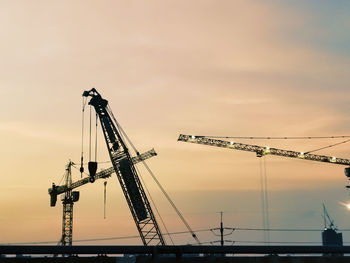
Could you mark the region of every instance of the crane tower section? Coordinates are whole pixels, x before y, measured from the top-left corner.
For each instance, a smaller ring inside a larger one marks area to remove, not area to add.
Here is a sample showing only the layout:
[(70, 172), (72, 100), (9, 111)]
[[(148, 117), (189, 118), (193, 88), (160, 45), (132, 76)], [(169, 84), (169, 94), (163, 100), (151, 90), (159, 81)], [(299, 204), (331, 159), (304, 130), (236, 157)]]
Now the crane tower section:
[[(125, 143), (122, 138), (118, 125), (108, 105), (108, 101), (102, 98), (100, 94), (94, 88), (89, 91), (84, 91), (83, 96), (86, 97), (91, 97), (89, 104), (94, 107), (100, 121), (110, 158), (128, 205), (138, 230), (139, 234), (144, 245), (166, 245), (162, 235), (153, 213), (149, 202), (133, 163), (133, 160)], [(95, 178), (91, 178), (92, 182)]]

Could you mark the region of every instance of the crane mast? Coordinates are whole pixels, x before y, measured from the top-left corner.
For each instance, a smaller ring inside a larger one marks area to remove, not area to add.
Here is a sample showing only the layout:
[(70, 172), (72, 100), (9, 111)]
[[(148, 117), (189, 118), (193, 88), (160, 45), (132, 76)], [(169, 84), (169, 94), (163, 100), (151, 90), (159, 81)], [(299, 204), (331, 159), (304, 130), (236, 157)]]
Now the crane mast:
[[(89, 105), (93, 106), (99, 118), (106, 143), (111, 162), (115, 171), (125, 197), (130, 210), (138, 230), (139, 234), (144, 245), (165, 245), (165, 240), (164, 240), (159, 227), (157, 223), (149, 202), (133, 163), (130, 153), (119, 132), (117, 123), (108, 107), (108, 101), (102, 98), (100, 94), (94, 88), (89, 91), (84, 91), (83, 96), (86, 97), (91, 97)], [(95, 180), (93, 177), (91, 181)]]

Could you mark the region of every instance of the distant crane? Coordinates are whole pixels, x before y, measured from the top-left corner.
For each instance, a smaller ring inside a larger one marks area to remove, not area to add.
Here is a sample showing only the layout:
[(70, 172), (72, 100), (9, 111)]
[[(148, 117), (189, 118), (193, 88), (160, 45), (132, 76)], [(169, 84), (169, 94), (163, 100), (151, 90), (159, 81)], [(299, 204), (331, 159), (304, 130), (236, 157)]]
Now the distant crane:
[[(268, 154), (273, 155), (312, 161), (323, 162), (334, 164), (350, 166), (350, 159), (339, 158), (328, 156), (323, 155), (319, 155), (294, 151), (280, 149), (260, 146), (240, 143), (229, 141), (214, 139), (203, 136), (187, 135), (180, 134), (178, 140), (179, 141), (199, 144), (212, 146), (244, 151), (255, 152), (258, 158)], [(345, 174), (350, 180), (350, 167), (345, 167)], [(347, 188), (350, 188), (348, 185)]]
[[(343, 242), (342, 233), (337, 233), (337, 228), (334, 223), (334, 220), (330, 218), (324, 203), (323, 204), (323, 211), (324, 227), (324, 231), (322, 231), (322, 242), (323, 246), (342, 246)], [(328, 224), (327, 226), (327, 222), (328, 220)]]
[[(226, 148), (236, 150), (244, 151), (255, 152), (257, 157), (261, 157), (269, 154), (273, 155), (306, 160), (336, 164), (350, 166), (350, 160), (346, 159), (314, 154), (293, 151), (274, 148), (260, 146), (248, 144), (239, 143), (232, 141), (228, 141), (210, 138), (204, 136), (188, 135), (180, 134), (178, 140), (179, 141), (192, 143), (212, 146)], [(269, 222), (268, 221), (268, 210), (266, 211), (267, 215), (265, 215), (264, 209), (268, 209), (263, 207), (263, 223), (265, 227), (265, 221)], [(345, 174), (350, 180), (350, 167), (345, 167)], [(267, 203), (267, 192), (265, 192), (265, 196), (262, 197), (262, 202), (265, 207)], [(346, 188), (350, 188), (350, 186), (346, 186)], [(269, 240), (269, 236), (267, 233), (267, 237)]]
[[(64, 194), (62, 201), (63, 207), (62, 230), (62, 235), (59, 244), (63, 246), (72, 246), (73, 219), (73, 208), (74, 202), (78, 201), (80, 195), (78, 191), (71, 191), (74, 189), (82, 186), (90, 182), (90, 177), (86, 177), (82, 179), (72, 183), (71, 171), (71, 167), (75, 165), (71, 160), (66, 166), (65, 179), (65, 184), (58, 186), (54, 184), (47, 190), (50, 195), (50, 206), (52, 207), (56, 205), (58, 195)], [(157, 155), (153, 148), (151, 150), (133, 157), (131, 159), (133, 163), (137, 163)], [(95, 175), (94, 179), (104, 179), (108, 178), (115, 172), (113, 167), (108, 168), (99, 172)]]
[[(324, 229), (328, 229), (337, 230), (337, 228), (334, 223), (334, 220), (330, 218), (329, 214), (328, 213), (324, 203), (322, 204), (323, 208), (323, 213), (324, 225)], [(327, 219), (328, 221), (328, 227), (327, 224)]]
[[(83, 92), (83, 97), (91, 97), (91, 98), (88, 104), (93, 106), (99, 119), (106, 143), (111, 162), (115, 171), (123, 192), (137, 228), (142, 241), (144, 245), (165, 245), (165, 241), (162, 234), (155, 217), (147, 197), (140, 180), (126, 144), (123, 139), (123, 136), (128, 138), (121, 128), (108, 105), (108, 101), (102, 98), (95, 88), (92, 88), (91, 90)], [(90, 172), (90, 180), (92, 183), (95, 179), (94, 174)]]

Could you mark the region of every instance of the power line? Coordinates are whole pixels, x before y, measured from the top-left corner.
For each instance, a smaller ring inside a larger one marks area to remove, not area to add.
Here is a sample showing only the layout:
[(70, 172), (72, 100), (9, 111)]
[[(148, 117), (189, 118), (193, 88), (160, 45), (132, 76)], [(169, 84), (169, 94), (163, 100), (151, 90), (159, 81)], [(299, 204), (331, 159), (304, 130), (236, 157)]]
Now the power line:
[[(276, 228), (272, 229), (258, 228), (243, 228), (239, 227), (235, 228), (229, 228), (235, 231), (269, 231), (292, 232), (320, 232), (324, 229), (298, 229), (282, 228), (278, 229)], [(139, 235), (132, 235), (128, 236), (107, 237), (103, 238), (84, 239), (72, 240), (75, 242), (85, 242), (100, 241), (113, 240), (134, 239), (139, 238)], [(264, 241), (242, 240), (232, 240), (236, 243), (296, 243), (294, 244), (303, 243), (320, 243), (322, 242), (304, 241)], [(17, 245), (24, 244), (22, 245), (37, 244), (57, 244), (57, 240), (53, 241), (43, 241), (23, 242), (5, 243), (1, 243), (0, 245)], [(162, 235), (176, 235), (187, 234), (191, 231), (179, 231), (177, 232), (165, 233)], [(196, 233), (203, 232), (212, 232), (211, 229), (199, 229), (197, 230), (192, 231)], [(350, 229), (338, 229), (339, 232), (345, 232), (350, 231)], [(206, 244), (213, 243), (213, 241), (206, 242), (200, 242), (200, 244)], [(346, 243), (350, 243), (350, 242), (343, 242)], [(195, 243), (195, 245), (199, 243)]]
[[(113, 237), (99, 238), (87, 239), (83, 239), (73, 240), (73, 242), (83, 242), (100, 241), (113, 240), (132, 239), (139, 238), (139, 236), (137, 235), (132, 235), (130, 236), (123, 236)], [(4, 243), (0, 244), (1, 245), (13, 245), (26, 244), (24, 245), (31, 244), (57, 244), (57, 241), (36, 241), (32, 242), (22, 242), (8, 243)], [(176, 235), (192, 233), (189, 231), (177, 231), (179, 232), (165, 233), (162, 235)], [(210, 232), (210, 229), (201, 229), (197, 230), (194, 230), (192, 231), (197, 233), (200, 232)]]
[[(220, 227), (210, 229), (215, 236), (219, 236), (220, 238), (220, 240), (213, 241), (213, 243), (217, 243), (220, 242), (221, 246), (223, 246), (225, 242), (232, 242), (232, 240), (224, 240), (224, 237), (230, 235), (234, 232), (235, 229), (234, 228), (224, 227), (223, 220), (223, 213), (221, 210), (220, 215)], [(228, 233), (224, 233), (226, 229), (231, 231)], [(218, 231), (221, 233), (219, 234), (218, 234), (214, 231)]]
[[(323, 229), (279, 229), (273, 228), (275, 229), (267, 228), (233, 228), (237, 231), (270, 231), (291, 232), (319, 232), (325, 230)], [(350, 229), (338, 229), (338, 231), (340, 231), (345, 232), (350, 231)]]

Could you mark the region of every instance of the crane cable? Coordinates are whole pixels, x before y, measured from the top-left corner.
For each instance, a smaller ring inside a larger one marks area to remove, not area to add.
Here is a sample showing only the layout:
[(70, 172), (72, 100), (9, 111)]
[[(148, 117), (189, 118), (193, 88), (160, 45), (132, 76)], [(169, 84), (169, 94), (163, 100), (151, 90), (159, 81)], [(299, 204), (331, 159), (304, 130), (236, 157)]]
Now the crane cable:
[[(264, 196), (265, 194), (265, 200), (266, 214), (265, 212), (266, 218), (266, 226), (268, 230), (270, 228), (269, 217), (269, 208), (268, 191), (267, 177), (266, 168), (266, 159), (264, 155), (263, 159), (264, 167), (264, 175), (265, 191)], [(271, 241), (270, 240), (270, 234), (267, 230), (267, 242)]]
[(120, 135), (125, 137), (125, 138), (129, 143), (133, 149), (136, 154), (138, 155), (139, 153), (138, 151), (128, 136), (122, 128), (114, 116), (114, 115), (110, 107), (109, 106), (108, 104), (107, 106), (108, 112), (113, 119), (117, 126), (117, 127), (120, 131)]
[[(266, 161), (265, 157), (261, 157), (264, 158), (263, 160), (260, 158), (259, 162), (260, 172), (261, 195), (261, 201), (262, 219), (263, 229), (268, 229), (270, 228), (269, 217), (269, 212), (268, 191), (267, 177), (266, 166)], [(264, 241), (269, 242), (270, 238), (270, 233), (265, 231), (264, 232)]]
[(175, 245), (173, 240), (170, 234), (169, 233), (168, 229), (165, 224), (163, 219), (151, 195), (145, 182), (142, 177), (140, 171), (139, 173), (139, 169), (135, 166), (135, 168), (140, 176), (139, 176), (143, 185), (145, 188), (150, 199), (152, 203), (154, 208), (155, 208), (157, 214), (160, 219), (165, 230), (167, 235), (168, 235), (173, 245)]
[[(289, 136), (283, 137), (264, 137), (244, 136), (196, 136), (199, 137), (213, 138), (230, 139), (258, 139), (269, 140), (273, 139), (277, 140), (288, 139), (331, 139), (346, 138), (350, 138), (350, 135), (343, 135), (339, 136), (301, 136), (287, 137)], [(337, 143), (306, 152), (303, 154), (306, 154), (329, 148), (346, 143), (350, 141), (350, 139), (347, 139), (347, 140)]]
[(350, 138), (350, 135), (344, 135), (340, 136), (294, 136), (288, 137), (290, 136), (280, 137), (269, 137), (271, 136), (265, 137), (246, 136), (195, 136), (198, 137), (215, 138), (234, 139), (260, 139), (267, 140), (274, 139), (278, 140), (285, 139), (327, 139), (346, 138)]
[(92, 108), (90, 105), (89, 110), (89, 162), (91, 162), (91, 150), (92, 138), (91, 133), (92, 135)]
[(95, 124), (95, 162), (97, 162), (97, 142), (98, 136), (97, 138), (98, 124), (98, 115), (96, 111)]
[(106, 219), (106, 189), (107, 181), (104, 181), (104, 219)]
[(82, 136), (81, 147), (81, 166), (80, 168), (81, 178), (84, 171), (83, 163), (84, 147), (84, 118), (85, 108), (87, 100), (86, 98), (82, 97), (82, 126), (81, 124), (82, 128), (82, 134), (81, 138)]
[(306, 154), (314, 152), (328, 148), (329, 148), (339, 145), (344, 144), (350, 141), (350, 139), (347, 139), (347, 140), (337, 143), (333, 144), (323, 147), (313, 150), (303, 153)]
[(200, 242), (197, 236), (191, 228), (176, 206), (162, 186), (155, 176), (151, 170), (145, 162), (146, 161), (142, 161), (142, 162), (149, 173), (158, 186), (165, 196), (177, 214), (185, 225), (186, 227), (198, 244), (200, 244)]
[[(262, 165), (262, 161), (260, 157), (259, 159), (259, 166), (260, 178), (260, 182), (261, 192), (260, 190), (261, 198), (261, 203), (262, 221), (262, 228), (266, 228), (265, 217), (265, 202), (264, 187), (263, 172)], [(264, 241), (266, 241), (266, 232), (263, 232)]]
[[(164, 195), (182, 221), (186, 227), (198, 244), (200, 244), (200, 242), (197, 236), (191, 228), (176, 206), (155, 176), (143, 159), (142, 162), (145, 167)], [(114, 116), (112, 111), (111, 110), (108, 105), (108, 108), (109, 112), (117, 126), (121, 132), (125, 137), (136, 153), (138, 155), (140, 155), (138, 151), (131, 141)]]

